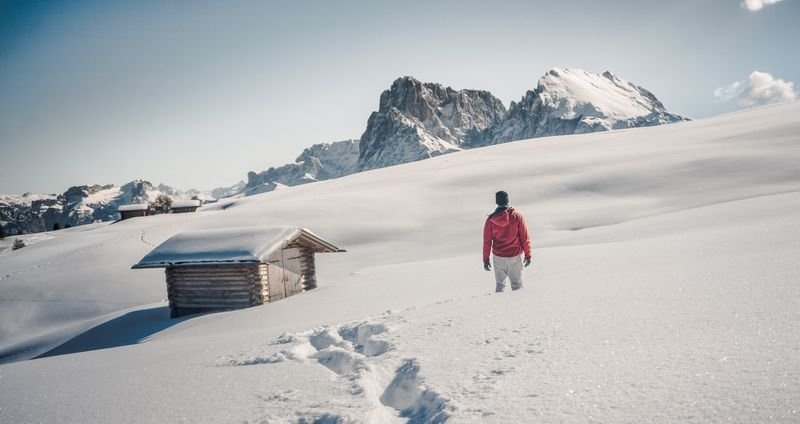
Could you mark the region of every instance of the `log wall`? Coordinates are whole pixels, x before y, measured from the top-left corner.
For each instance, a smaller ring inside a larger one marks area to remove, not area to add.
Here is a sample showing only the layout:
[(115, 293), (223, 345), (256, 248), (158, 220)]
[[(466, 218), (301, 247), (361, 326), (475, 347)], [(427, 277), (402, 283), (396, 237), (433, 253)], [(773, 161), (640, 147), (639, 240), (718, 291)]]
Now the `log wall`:
[(167, 290), (170, 308), (173, 317), (202, 312), (227, 310), (244, 308), (264, 303), (267, 298), (264, 294), (263, 289), (261, 266), (254, 264), (245, 266), (208, 266), (186, 267), (171, 267), (166, 269)]

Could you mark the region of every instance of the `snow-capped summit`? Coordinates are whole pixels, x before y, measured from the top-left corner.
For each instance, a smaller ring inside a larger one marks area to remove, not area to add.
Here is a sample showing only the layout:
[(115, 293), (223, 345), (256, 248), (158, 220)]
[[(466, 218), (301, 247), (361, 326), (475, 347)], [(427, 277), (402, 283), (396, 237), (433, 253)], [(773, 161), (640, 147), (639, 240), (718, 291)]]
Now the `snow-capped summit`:
[(687, 120), (682, 116), (669, 113), (661, 102), (649, 91), (607, 71), (602, 74), (596, 74), (578, 69), (567, 69), (553, 68), (540, 78), (536, 89), (526, 93), (519, 103), (512, 103), (506, 120), (491, 130), (494, 143), (537, 137), (581, 133), (664, 124)]
[(423, 83), (412, 77), (406, 76), (394, 81), (390, 88), (381, 94), (379, 110), (372, 113), (360, 142), (359, 170), (378, 168), (427, 158), (441, 154), (460, 150), (464, 147), (484, 144), (484, 131), (502, 120), (507, 112), (501, 101), (487, 91), (466, 89), (458, 91), (435, 83)]

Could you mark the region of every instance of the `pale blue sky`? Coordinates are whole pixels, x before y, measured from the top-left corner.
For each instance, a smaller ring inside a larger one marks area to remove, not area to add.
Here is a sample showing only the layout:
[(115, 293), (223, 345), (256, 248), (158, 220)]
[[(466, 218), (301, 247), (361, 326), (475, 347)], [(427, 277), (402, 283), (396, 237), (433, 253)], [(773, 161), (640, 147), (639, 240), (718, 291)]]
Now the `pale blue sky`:
[(786, 0), (754, 12), (744, 8), (739, 0), (601, 1), (432, 1), (410, 2), (352, 1), (134, 1), (94, 0), (0, 2), (0, 193), (60, 193), (73, 184), (121, 184), (138, 177), (183, 188), (208, 189), (237, 182), (250, 170), (261, 170), (293, 161), (303, 148), (315, 143), (361, 137), (370, 112), (377, 108), (379, 94), (402, 74), (455, 87), (487, 89), (508, 104), (536, 86), (538, 78), (552, 67), (579, 68), (598, 73), (609, 70), (650, 90), (673, 112), (701, 118), (742, 108), (734, 101), (718, 102), (713, 90), (744, 80), (756, 69), (789, 82), (800, 83), (800, 59), (796, 53), (800, 34), (800, 3)]

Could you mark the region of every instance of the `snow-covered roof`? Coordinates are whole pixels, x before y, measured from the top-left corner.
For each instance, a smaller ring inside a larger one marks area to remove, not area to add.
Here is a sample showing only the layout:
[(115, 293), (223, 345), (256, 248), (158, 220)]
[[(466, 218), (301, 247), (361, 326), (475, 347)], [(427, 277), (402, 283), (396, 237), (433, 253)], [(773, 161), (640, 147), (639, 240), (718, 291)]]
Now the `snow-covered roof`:
[(172, 208), (182, 208), (197, 207), (201, 206), (201, 201), (199, 200), (177, 200), (172, 202), (171, 207)]
[(135, 211), (146, 210), (150, 207), (149, 206), (148, 204), (125, 204), (127, 205), (122, 205), (118, 207), (118, 211), (120, 212), (131, 211)]
[(308, 230), (294, 226), (271, 226), (267, 227), (242, 227), (184, 232), (173, 236), (150, 252), (131, 268), (150, 268), (201, 265), (230, 265), (244, 263), (259, 263), (267, 259), (271, 254), (298, 239), (313, 248), (315, 252), (339, 252), (339, 248), (320, 238)]

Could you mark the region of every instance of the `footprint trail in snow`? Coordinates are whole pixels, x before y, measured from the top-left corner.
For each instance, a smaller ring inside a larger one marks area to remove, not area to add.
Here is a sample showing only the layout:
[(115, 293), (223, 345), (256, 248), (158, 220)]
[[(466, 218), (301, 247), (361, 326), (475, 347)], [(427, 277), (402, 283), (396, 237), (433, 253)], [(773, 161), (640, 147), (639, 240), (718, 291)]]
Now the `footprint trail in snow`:
[[(368, 405), (371, 410), (347, 411), (347, 408), (332, 408), (340, 410), (325, 410), (325, 405), (315, 402), (292, 411), (267, 411), (266, 421), (343, 423), (353, 422), (444, 423), (450, 418), (448, 400), (425, 385), (421, 364), (417, 358), (400, 357), (396, 344), (390, 341), (391, 327), (388, 323), (397, 317), (385, 316), (378, 319), (321, 327), (302, 332), (282, 335), (263, 349), (252, 352), (221, 356), (216, 362), (217, 366), (277, 365), (288, 362), (317, 367), (322, 366), (329, 370), (348, 387), (350, 395)], [(301, 396), (298, 389), (268, 395), (265, 400), (275, 402), (297, 401)]]

